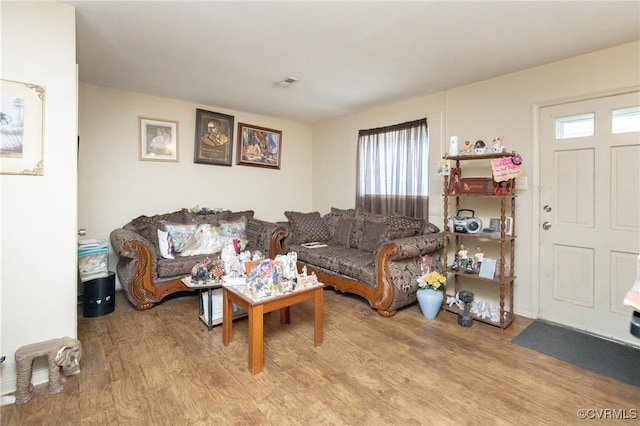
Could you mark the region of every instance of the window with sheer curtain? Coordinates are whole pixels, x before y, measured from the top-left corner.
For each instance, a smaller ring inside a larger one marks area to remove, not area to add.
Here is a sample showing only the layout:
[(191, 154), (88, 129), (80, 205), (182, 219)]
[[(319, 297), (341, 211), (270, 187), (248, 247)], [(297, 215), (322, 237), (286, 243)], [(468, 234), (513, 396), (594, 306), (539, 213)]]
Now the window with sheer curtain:
[(428, 219), (428, 160), (429, 144), (427, 122), (426, 118), (419, 120), (378, 128), (359, 131), (358, 144), (356, 206), (363, 206), (368, 212), (385, 214), (393, 212), (402, 215)]

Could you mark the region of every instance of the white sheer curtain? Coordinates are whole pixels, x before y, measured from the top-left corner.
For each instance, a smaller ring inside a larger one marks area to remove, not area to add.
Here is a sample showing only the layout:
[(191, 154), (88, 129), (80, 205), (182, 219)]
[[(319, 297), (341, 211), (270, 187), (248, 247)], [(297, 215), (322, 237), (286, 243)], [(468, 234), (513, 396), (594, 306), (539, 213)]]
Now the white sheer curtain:
[(428, 160), (429, 144), (427, 122), (426, 118), (419, 120), (378, 128), (359, 131), (358, 145), (356, 206), (364, 207), (368, 212), (385, 214), (393, 212), (399, 214), (428, 220)]

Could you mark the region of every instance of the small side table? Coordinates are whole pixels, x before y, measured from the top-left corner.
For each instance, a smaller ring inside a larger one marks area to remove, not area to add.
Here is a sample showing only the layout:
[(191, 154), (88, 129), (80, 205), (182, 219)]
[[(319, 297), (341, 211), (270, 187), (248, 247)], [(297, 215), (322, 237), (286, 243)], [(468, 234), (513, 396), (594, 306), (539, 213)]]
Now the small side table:
[[(210, 281), (200, 284), (193, 284), (190, 277), (186, 277), (181, 280), (187, 287), (199, 290), (199, 318), (208, 326), (208, 331), (212, 330), (213, 326), (222, 323), (222, 318), (216, 319), (215, 324), (213, 317), (213, 290), (218, 289), (222, 287), (222, 281)], [(207, 290), (207, 305), (208, 303), (207, 315), (205, 315), (204, 307), (204, 303), (202, 295), (203, 290)]]
[[(221, 281), (210, 281), (200, 284), (193, 284), (190, 277), (183, 277), (182, 282), (188, 287), (194, 289), (198, 289), (199, 293), (199, 318), (207, 325), (208, 331), (211, 331), (215, 325), (222, 324), (223, 320), (222, 315), (222, 308), (218, 317), (213, 318), (213, 302), (214, 296), (219, 297), (220, 303), (220, 308), (222, 305), (222, 290), (221, 290), (223, 282)], [(233, 319), (246, 316), (246, 312), (238, 309), (233, 309)], [(206, 301), (207, 305), (206, 314), (205, 313), (203, 291), (207, 291)]]

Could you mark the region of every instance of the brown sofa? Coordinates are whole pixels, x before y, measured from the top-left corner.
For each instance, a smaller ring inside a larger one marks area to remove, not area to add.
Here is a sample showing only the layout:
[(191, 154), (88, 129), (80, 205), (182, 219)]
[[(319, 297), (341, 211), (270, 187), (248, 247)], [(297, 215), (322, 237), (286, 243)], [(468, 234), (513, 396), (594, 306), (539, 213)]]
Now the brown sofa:
[(160, 250), (158, 232), (166, 223), (177, 224), (208, 224), (217, 225), (221, 221), (236, 222), (244, 218), (246, 219), (246, 250), (259, 250), (267, 257), (273, 257), (281, 251), (280, 239), (284, 237), (285, 231), (281, 225), (256, 219), (252, 210), (239, 212), (223, 211), (215, 213), (202, 211), (195, 213), (185, 209), (171, 213), (143, 216), (134, 219), (120, 228), (113, 230), (110, 235), (111, 244), (119, 259), (116, 269), (118, 278), (128, 299), (137, 310), (148, 310), (170, 294), (181, 291), (193, 291), (180, 280), (189, 274), (194, 265), (212, 255), (202, 254), (184, 257), (177, 255), (172, 259), (163, 257)]
[[(397, 309), (416, 302), (417, 279), (421, 274), (421, 261), (423, 256), (429, 257), (434, 269), (441, 270), (441, 249), (443, 245), (443, 235), (436, 226), (423, 220), (394, 215), (380, 215), (368, 213), (362, 209), (342, 209), (332, 208), (330, 213), (322, 216), (317, 212), (307, 213), (285, 212), (288, 222), (282, 223), (286, 226), (288, 235), (282, 242), (284, 252), (297, 251), (299, 269), (306, 267), (308, 273), (315, 272), (321, 282), (343, 292), (353, 293), (363, 297), (381, 315), (387, 317), (393, 316)], [(307, 248), (303, 243), (321, 241), (325, 247)]]

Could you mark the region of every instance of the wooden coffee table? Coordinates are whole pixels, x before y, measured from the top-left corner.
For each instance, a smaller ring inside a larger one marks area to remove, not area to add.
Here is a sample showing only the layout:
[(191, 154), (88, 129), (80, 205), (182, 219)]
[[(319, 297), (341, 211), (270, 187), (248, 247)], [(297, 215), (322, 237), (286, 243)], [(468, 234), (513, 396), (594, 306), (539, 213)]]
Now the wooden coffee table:
[(322, 344), (323, 334), (322, 328), (323, 316), (323, 284), (321, 284), (280, 295), (258, 299), (254, 299), (245, 294), (246, 290), (244, 286), (223, 286), (223, 343), (226, 347), (232, 339), (232, 304), (234, 303), (244, 309), (248, 314), (248, 344), (249, 348), (248, 365), (249, 371), (253, 374), (260, 373), (263, 369), (263, 314), (280, 309), (280, 324), (291, 323), (290, 312), (290, 306), (309, 300), (314, 299), (314, 343), (316, 347)]

